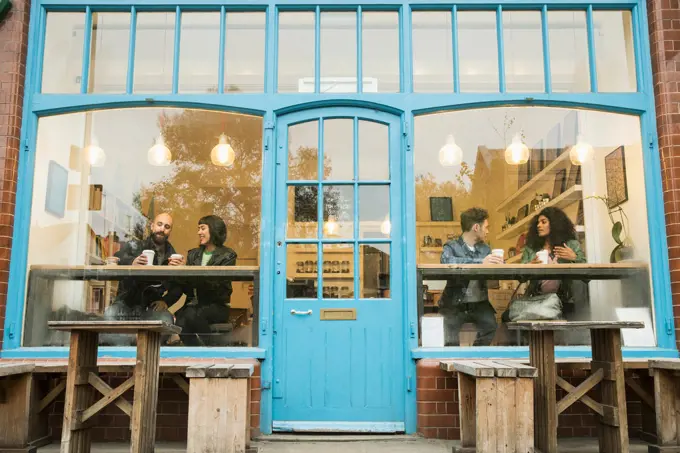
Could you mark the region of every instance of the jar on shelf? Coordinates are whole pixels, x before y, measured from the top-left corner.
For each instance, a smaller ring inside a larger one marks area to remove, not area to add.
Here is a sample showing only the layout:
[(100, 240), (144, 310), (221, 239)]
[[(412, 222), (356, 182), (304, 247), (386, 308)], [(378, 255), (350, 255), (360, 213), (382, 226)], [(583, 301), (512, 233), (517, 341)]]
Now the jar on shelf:
[(331, 262), (329, 261), (323, 261), (323, 272), (324, 274), (328, 274), (332, 272)]
[(318, 273), (318, 264), (317, 260), (314, 260), (313, 263), (313, 272), (314, 274)]
[(341, 266), (341, 273), (348, 274), (346, 273), (350, 273), (350, 261), (342, 261)]
[(333, 261), (332, 264), (332, 273), (340, 273), (340, 262), (338, 261)]
[(306, 260), (305, 263), (305, 270), (304, 272), (309, 274), (313, 273), (313, 262), (310, 260)]
[(296, 273), (300, 274), (305, 272), (305, 263), (302, 261), (297, 261), (296, 264)]

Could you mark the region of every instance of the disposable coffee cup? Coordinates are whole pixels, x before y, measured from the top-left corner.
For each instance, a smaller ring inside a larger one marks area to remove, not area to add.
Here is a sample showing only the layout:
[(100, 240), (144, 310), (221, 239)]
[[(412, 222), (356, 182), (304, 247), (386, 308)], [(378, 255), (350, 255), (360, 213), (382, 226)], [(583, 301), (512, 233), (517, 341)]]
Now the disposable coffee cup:
[(181, 260), (183, 257), (183, 255), (181, 254), (172, 254), (170, 257), (170, 259), (177, 259)]
[(499, 257), (502, 259), (504, 258), (504, 250), (502, 249), (493, 249), (492, 251), (492, 255)]
[(549, 252), (546, 250), (542, 250), (538, 252), (537, 251), (536, 256), (542, 264), (548, 264), (549, 260)]
[(147, 257), (147, 266), (153, 266), (154, 257), (155, 255), (155, 251), (153, 250), (143, 250), (141, 254)]
[(119, 258), (114, 256), (109, 256), (111, 257), (107, 257), (105, 261), (106, 265), (118, 265), (119, 263)]

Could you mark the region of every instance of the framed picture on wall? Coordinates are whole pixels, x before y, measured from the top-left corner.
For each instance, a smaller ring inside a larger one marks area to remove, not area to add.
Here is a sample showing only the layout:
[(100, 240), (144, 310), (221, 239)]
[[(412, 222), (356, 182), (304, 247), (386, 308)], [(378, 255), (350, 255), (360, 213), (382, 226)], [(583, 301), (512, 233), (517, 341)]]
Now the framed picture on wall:
[(65, 214), (68, 184), (68, 170), (51, 159), (48, 165), (48, 171), (45, 204), (45, 211), (59, 218), (63, 218)]
[(453, 221), (453, 206), (451, 197), (430, 197), (430, 207), (431, 221)]
[(605, 177), (607, 189), (608, 206), (610, 209), (615, 207), (628, 200), (627, 181), (624, 146), (620, 146), (604, 158), (605, 168)]

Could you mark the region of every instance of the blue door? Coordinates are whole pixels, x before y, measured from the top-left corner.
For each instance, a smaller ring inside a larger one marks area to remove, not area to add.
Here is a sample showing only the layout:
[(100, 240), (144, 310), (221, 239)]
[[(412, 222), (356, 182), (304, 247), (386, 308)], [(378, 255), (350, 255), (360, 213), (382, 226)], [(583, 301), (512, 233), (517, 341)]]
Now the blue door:
[(404, 410), (406, 390), (403, 324), (401, 225), (400, 194), (400, 118), (378, 111), (344, 108), (326, 108), (287, 115), (277, 123), (276, 228), (277, 232), (273, 402), (273, 430), (280, 431), (404, 432)]

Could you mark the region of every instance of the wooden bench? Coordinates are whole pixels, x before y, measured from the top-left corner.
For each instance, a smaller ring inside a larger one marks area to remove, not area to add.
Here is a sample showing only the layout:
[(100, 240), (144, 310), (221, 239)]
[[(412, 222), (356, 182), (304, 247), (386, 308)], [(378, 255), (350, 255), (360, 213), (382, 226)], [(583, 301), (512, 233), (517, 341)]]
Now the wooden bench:
[(537, 374), (536, 368), (515, 362), (496, 360), (445, 360), (440, 362), (440, 366), (443, 370), (457, 373), (458, 383), (460, 418), (461, 448), (454, 447), (454, 453), (461, 452), (495, 453), (502, 451), (509, 453), (526, 453), (534, 450), (534, 412), (533, 381)]
[(250, 443), (249, 429), (250, 409), (250, 378), (255, 370), (252, 364), (220, 364), (218, 365), (200, 365), (187, 368), (186, 375), (189, 380), (189, 395), (188, 438), (187, 453), (221, 452), (226, 453), (245, 453)]
[(650, 372), (653, 376), (654, 386), (654, 407), (655, 411), (657, 440), (655, 445), (649, 445), (648, 449), (649, 453), (680, 453), (680, 360), (650, 360), (649, 365)]

